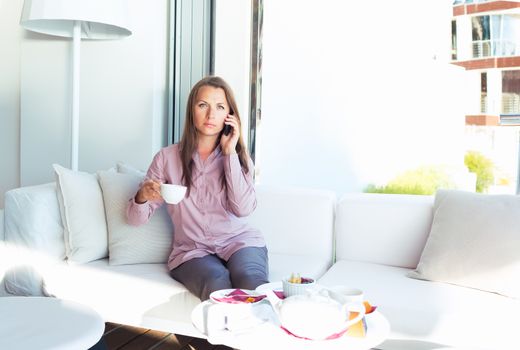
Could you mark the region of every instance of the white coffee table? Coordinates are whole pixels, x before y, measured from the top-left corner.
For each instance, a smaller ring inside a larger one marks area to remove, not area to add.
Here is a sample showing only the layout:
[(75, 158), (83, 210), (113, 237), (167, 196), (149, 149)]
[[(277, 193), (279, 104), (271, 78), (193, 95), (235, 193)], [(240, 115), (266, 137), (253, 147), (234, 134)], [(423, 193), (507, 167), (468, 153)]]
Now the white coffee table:
[(265, 300), (255, 305), (256, 312), (269, 321), (239, 331), (219, 330), (208, 331), (209, 326), (207, 316), (211, 308), (222, 306), (208, 300), (196, 306), (192, 313), (192, 321), (195, 327), (213, 344), (221, 344), (244, 350), (267, 349), (272, 348), (313, 350), (332, 349), (365, 350), (375, 347), (384, 341), (390, 332), (390, 327), (388, 321), (380, 312), (376, 311), (366, 316), (367, 334), (365, 338), (359, 338), (344, 336), (334, 340), (312, 341), (297, 338), (286, 333), (279, 325), (269, 302)]
[(87, 349), (96, 344), (102, 336), (104, 331), (104, 320), (93, 310), (80, 304), (55, 298), (37, 297), (0, 297), (0, 313), (1, 317), (0, 328), (0, 349), (52, 349), (56, 350)]

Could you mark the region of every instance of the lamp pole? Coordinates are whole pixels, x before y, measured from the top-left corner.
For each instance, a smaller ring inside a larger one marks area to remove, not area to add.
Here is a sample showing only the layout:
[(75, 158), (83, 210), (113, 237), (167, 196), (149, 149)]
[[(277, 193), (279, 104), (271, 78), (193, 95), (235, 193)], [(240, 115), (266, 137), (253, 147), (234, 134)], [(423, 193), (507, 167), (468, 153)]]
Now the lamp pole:
[(71, 145), (70, 166), (72, 170), (78, 171), (79, 147), (80, 80), (80, 49), (82, 32), (85, 38), (106, 40), (111, 39), (121, 39), (132, 34), (127, 22), (127, 14), (128, 0), (76, 0), (72, 1), (54, 0), (24, 0), (24, 4), (20, 23), (25, 29), (44, 34), (68, 38), (72, 37), (72, 90), (70, 114)]
[(73, 60), (72, 64), (73, 68), (72, 81), (72, 107), (71, 140), (71, 170), (78, 171), (79, 141), (79, 107), (80, 85), (80, 54), (81, 32), (81, 22), (77, 20), (74, 21), (73, 34), (73, 49), (72, 56)]

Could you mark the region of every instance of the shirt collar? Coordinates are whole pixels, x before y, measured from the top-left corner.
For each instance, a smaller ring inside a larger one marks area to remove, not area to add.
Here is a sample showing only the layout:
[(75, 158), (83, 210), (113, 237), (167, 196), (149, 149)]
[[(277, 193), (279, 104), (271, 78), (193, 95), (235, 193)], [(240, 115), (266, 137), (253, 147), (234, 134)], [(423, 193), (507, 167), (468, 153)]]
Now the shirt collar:
[[(208, 157), (205, 162), (206, 166), (207, 165), (213, 162), (214, 160), (219, 158), (222, 152), (222, 150), (220, 144), (212, 151), (212, 152)], [(203, 163), (201, 159), (197, 150), (195, 150), (192, 156), (192, 158), (195, 164), (199, 169), (203, 167)]]

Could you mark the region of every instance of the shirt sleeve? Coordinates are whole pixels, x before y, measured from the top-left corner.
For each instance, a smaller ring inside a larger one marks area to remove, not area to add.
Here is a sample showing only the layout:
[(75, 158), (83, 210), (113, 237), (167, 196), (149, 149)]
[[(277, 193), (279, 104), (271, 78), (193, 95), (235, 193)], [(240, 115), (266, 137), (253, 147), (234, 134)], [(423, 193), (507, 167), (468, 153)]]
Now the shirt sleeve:
[(253, 162), (248, 158), (249, 172), (246, 174), (243, 170), (240, 164), (239, 158), (237, 154), (225, 155), (224, 166), (224, 170), (227, 188), (227, 195), (228, 209), (234, 214), (239, 217), (247, 216), (253, 212), (257, 204), (253, 178), (254, 168)]
[[(140, 204), (135, 201), (135, 194), (129, 201), (126, 212), (127, 222), (132, 225), (138, 226), (147, 222), (151, 217), (157, 208), (163, 205), (164, 201), (150, 201)], [(164, 167), (164, 158), (163, 154), (160, 150), (154, 157), (145, 177), (138, 188), (140, 188), (143, 182), (151, 179), (163, 183), (165, 182)]]

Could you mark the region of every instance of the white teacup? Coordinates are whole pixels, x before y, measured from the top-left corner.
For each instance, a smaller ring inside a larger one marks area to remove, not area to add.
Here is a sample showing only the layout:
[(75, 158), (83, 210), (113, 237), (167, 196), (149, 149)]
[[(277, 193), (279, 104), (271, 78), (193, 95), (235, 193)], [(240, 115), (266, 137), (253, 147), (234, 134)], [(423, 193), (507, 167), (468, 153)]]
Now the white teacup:
[(171, 184), (164, 184), (164, 183), (160, 185), (161, 191), (161, 195), (166, 202), (170, 204), (176, 204), (178, 203), (184, 198), (187, 188), (186, 186)]
[(364, 294), (362, 290), (360, 289), (354, 288), (347, 286), (340, 286), (342, 285), (338, 286), (330, 287), (329, 290), (340, 294), (344, 297), (347, 302), (363, 302), (364, 300)]

